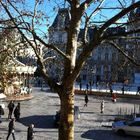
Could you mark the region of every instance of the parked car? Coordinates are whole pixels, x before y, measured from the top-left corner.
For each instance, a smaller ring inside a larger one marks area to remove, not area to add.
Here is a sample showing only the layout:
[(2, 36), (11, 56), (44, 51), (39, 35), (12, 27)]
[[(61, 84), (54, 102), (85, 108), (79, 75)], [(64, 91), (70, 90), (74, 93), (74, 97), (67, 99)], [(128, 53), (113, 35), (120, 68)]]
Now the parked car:
[(129, 135), (140, 136), (140, 118), (134, 118), (134, 119), (127, 121), (118, 121), (113, 123), (112, 126), (113, 131), (119, 134), (120, 135), (126, 135), (124, 134)]
[[(60, 116), (60, 111), (57, 111), (55, 116), (54, 117), (54, 126), (57, 127), (59, 126)], [(80, 119), (80, 110), (78, 106), (74, 106), (74, 119)]]

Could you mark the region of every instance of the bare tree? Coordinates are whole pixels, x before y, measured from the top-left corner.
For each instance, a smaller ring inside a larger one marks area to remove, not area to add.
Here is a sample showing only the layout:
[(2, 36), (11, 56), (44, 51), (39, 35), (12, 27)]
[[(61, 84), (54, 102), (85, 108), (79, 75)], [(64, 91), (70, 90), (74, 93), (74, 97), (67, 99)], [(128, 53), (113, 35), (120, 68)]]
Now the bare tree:
[[(125, 54), (115, 43), (110, 41), (113, 37), (113, 39), (120, 37), (127, 37), (125, 36), (134, 32), (139, 32), (140, 29), (129, 31), (122, 34), (116, 34), (112, 35), (106, 34), (106, 31), (111, 25), (118, 26), (117, 22), (125, 17), (128, 13), (136, 8), (140, 5), (140, 0), (132, 4), (129, 0), (129, 3), (124, 3), (124, 7), (118, 3), (122, 0), (116, 0), (116, 7), (112, 7), (111, 1), (107, 0), (77, 0), (55, 1), (51, 1), (35, 0), (32, 4), (30, 9), (25, 6), (27, 1), (22, 0), (22, 1), (15, 0), (9, 1), (11, 0), (0, 0), (1, 5), (1, 9), (2, 15), (6, 13), (7, 15), (5, 20), (11, 20), (13, 24), (12, 28), (17, 28), (19, 32), (26, 42), (33, 48), (36, 55), (41, 75), (51, 88), (53, 88), (58, 94), (60, 98), (60, 106), (61, 110), (59, 130), (59, 140), (74, 140), (74, 83), (80, 72), (80, 71), (84, 64), (86, 60), (90, 55), (93, 50), (97, 48), (99, 44), (100, 44), (104, 41), (108, 42)], [(54, 9), (55, 11), (58, 7), (56, 6), (62, 6), (61, 4), (65, 3), (64, 5), (70, 9), (70, 15), (71, 17), (69, 25), (66, 30), (67, 32), (67, 44), (64, 52), (58, 47), (52, 44), (48, 44), (46, 40), (46, 34), (43, 36), (40, 35), (39, 25), (42, 25), (44, 18), (47, 22), (48, 18), (41, 10), (40, 5), (42, 8), (45, 4), (49, 4), (53, 3)], [(62, 57), (63, 63), (63, 71), (62, 75), (61, 82), (57, 83), (52, 77), (49, 72), (44, 62), (44, 57), (39, 53), (38, 48), (38, 42), (45, 47), (54, 51)], [(82, 49), (78, 55), (78, 47), (77, 43), (79, 30), (81, 25), (84, 25), (85, 33), (84, 37), (86, 37), (88, 27), (93, 27), (94, 31), (94, 35), (90, 41), (88, 41), (84, 38), (81, 45)], [(105, 10), (112, 10), (114, 11), (112, 16), (109, 16), (108, 11), (106, 14)], [(127, 24), (121, 22), (119, 26), (124, 26)], [(104, 21), (100, 21), (101, 18)], [(28, 38), (32, 38), (32, 42), (30, 39)], [(26, 7), (28, 9), (23, 9)], [(127, 20), (125, 18), (125, 23)], [(82, 18), (85, 17), (85, 20)], [(121, 2), (125, 2), (124, 0)], [(1, 20), (3, 21), (3, 17)]]

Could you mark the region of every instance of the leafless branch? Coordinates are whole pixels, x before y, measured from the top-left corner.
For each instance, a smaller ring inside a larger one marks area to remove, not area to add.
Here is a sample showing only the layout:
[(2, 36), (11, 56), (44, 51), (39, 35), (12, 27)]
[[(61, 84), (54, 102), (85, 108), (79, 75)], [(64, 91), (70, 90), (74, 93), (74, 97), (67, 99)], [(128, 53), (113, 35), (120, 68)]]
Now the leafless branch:
[(123, 55), (132, 63), (137, 66), (140, 66), (140, 64), (137, 63), (135, 59), (134, 61), (134, 58), (131, 57), (121, 49), (121, 47), (114, 42), (110, 41), (105, 41), (105, 43), (107, 43), (113, 46), (114, 47)]
[(70, 60), (69, 59), (68, 55), (67, 57), (66, 54), (59, 49), (57, 49), (59, 48), (55, 46), (50, 44), (45, 43), (40, 37), (35, 34), (34, 33), (34, 37), (44, 45), (45, 47), (50, 48), (56, 51), (62, 56), (66, 59)]
[(70, 0), (66, 0), (71, 6), (72, 1)]
[[(16, 7), (9, 1), (8, 2), (11, 6), (19, 15), (18, 19), (20, 19), (21, 17), (22, 22), (21, 20), (21, 23), (24, 23), (25, 27), (29, 30), (30, 28), (29, 24), (25, 24), (28, 22), (25, 22), (24, 18), (23, 20), (23, 17)], [(13, 17), (13, 19), (14, 19), (14, 18)], [(20, 18), (19, 18), (19, 17), (20, 17)]]
[(139, 7), (140, 3), (140, 1), (137, 2), (124, 9), (116, 15), (109, 20), (101, 27), (99, 31), (101, 32), (108, 28), (108, 27), (114, 23), (119, 19), (121, 18), (129, 12), (134, 9), (138, 7)]
[(38, 5), (38, 2), (40, 1), (35, 1), (34, 10), (33, 16), (32, 19), (32, 29), (34, 29), (34, 22), (36, 15), (36, 9)]
[(44, 64), (45, 63), (48, 61), (52, 60), (56, 58), (56, 56), (51, 56), (53, 57), (48, 57), (43, 60)]
[[(131, 30), (126, 32), (113, 34), (108, 35), (104, 35), (102, 38), (102, 40), (109, 39), (107, 40), (115, 38), (113, 39), (117, 38), (116, 39), (119, 37), (123, 37), (124, 36), (126, 38), (131, 38), (135, 39), (132, 37), (127, 37), (127, 35), (130, 35), (136, 33), (140, 33), (140, 29), (135, 29), (137, 30)], [(136, 37), (135, 36), (135, 38), (136, 38)]]
[(85, 19), (86, 17), (85, 21), (84, 34), (84, 45), (87, 41), (86, 40), (87, 33), (88, 31), (88, 27), (90, 20), (90, 18), (95, 15), (100, 11), (100, 7), (101, 7), (105, 0), (102, 0), (95, 10), (93, 10), (93, 11), (88, 17), (86, 13), (85, 14)]

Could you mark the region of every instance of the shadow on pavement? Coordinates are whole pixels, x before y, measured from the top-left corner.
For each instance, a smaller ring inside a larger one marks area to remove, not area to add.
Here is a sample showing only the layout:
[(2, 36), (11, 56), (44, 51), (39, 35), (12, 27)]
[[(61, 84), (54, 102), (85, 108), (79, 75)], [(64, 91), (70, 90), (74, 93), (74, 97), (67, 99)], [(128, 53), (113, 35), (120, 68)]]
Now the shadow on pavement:
[(111, 130), (89, 130), (87, 131), (81, 135), (81, 137), (86, 139), (93, 140), (139, 140), (140, 138), (139, 137), (127, 136), (120, 136), (116, 134)]
[(53, 115), (33, 115), (35, 116), (31, 116), (25, 117), (20, 119), (20, 123), (21, 123), (26, 126), (30, 126), (28, 125), (33, 124), (35, 125), (35, 128), (54, 128), (54, 124)]
[(81, 114), (95, 114), (95, 112), (92, 112), (80, 111)]

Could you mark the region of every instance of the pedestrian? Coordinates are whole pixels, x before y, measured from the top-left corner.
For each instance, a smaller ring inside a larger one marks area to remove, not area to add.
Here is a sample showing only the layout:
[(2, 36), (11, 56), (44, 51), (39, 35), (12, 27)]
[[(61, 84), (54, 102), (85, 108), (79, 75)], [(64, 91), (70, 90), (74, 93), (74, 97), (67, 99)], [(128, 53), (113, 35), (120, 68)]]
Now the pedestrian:
[(86, 86), (87, 92), (89, 88), (89, 84), (87, 82)]
[(112, 96), (112, 101), (115, 102), (117, 101), (117, 97), (115, 93), (113, 93)]
[(27, 140), (33, 140), (34, 136), (34, 132), (33, 127), (34, 129), (34, 124), (32, 124), (28, 127), (27, 132)]
[(4, 110), (0, 104), (0, 124), (2, 121), (2, 115), (4, 115)]
[(11, 101), (10, 102), (8, 105), (9, 112), (8, 117), (8, 119), (11, 119), (12, 118), (12, 114), (14, 109), (14, 103), (15, 102)]
[(137, 94), (140, 94), (140, 87), (138, 85), (137, 90)]
[(87, 108), (88, 100), (89, 102), (87, 91), (86, 92), (85, 99), (85, 103), (84, 108), (86, 106)]
[(20, 116), (20, 103), (18, 103), (14, 111), (14, 116), (17, 122), (18, 120), (19, 122)]
[(91, 93), (92, 89), (92, 83), (93, 82), (89, 81), (90, 91)]
[(82, 89), (82, 83), (80, 81), (79, 85), (81, 91)]
[(112, 97), (113, 91), (113, 90), (111, 86), (110, 87), (110, 93)]
[(124, 94), (124, 86), (123, 84), (122, 91), (123, 96)]
[(8, 128), (8, 135), (6, 139), (7, 140), (8, 140), (10, 135), (12, 134), (13, 140), (15, 140), (15, 134), (14, 136), (15, 128), (15, 119), (13, 117), (9, 123)]
[(102, 100), (101, 105), (101, 113), (104, 113), (104, 109), (105, 105), (104, 104), (104, 100)]

